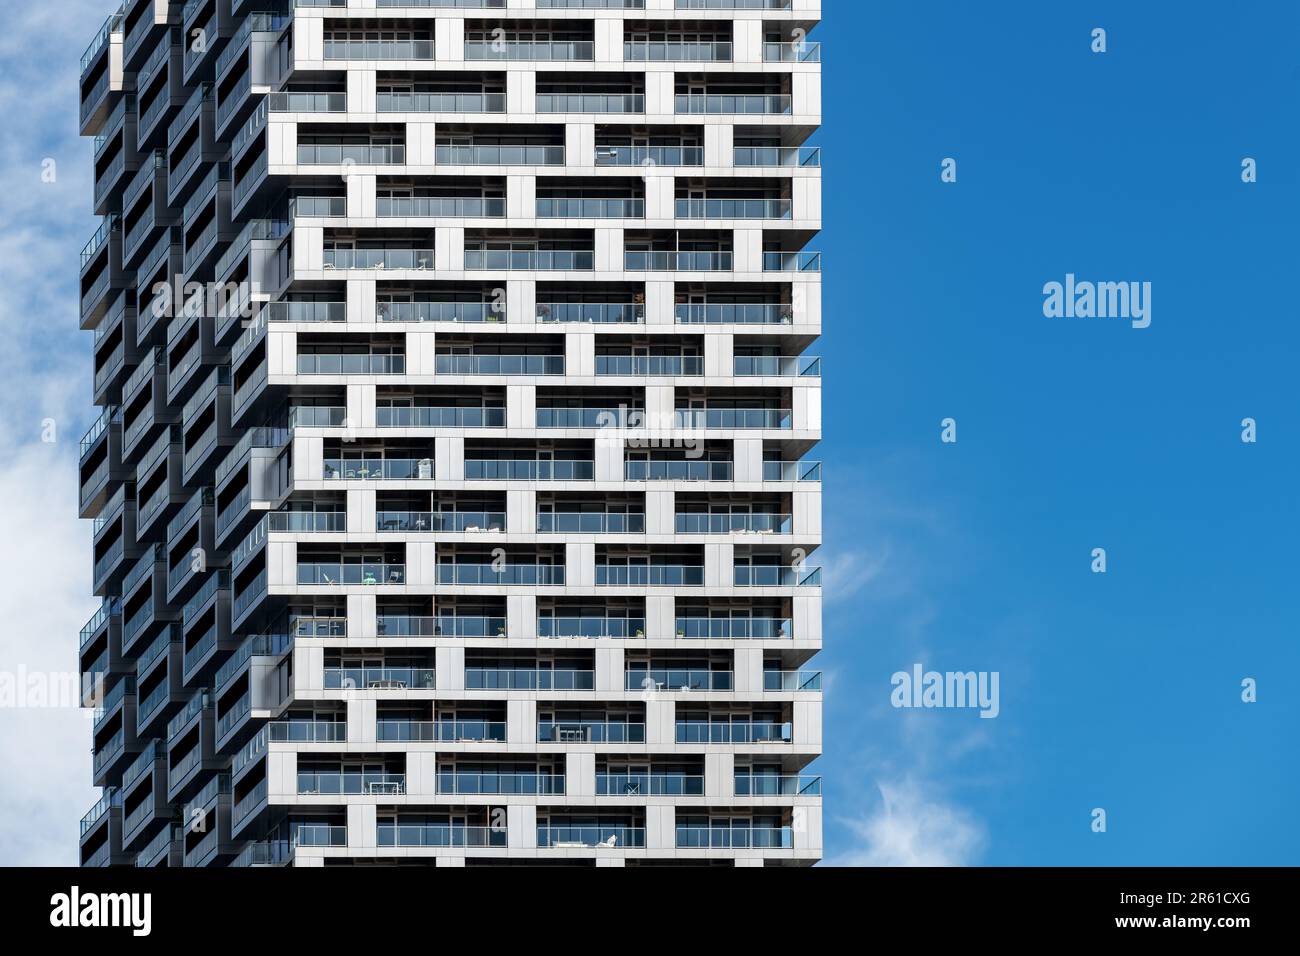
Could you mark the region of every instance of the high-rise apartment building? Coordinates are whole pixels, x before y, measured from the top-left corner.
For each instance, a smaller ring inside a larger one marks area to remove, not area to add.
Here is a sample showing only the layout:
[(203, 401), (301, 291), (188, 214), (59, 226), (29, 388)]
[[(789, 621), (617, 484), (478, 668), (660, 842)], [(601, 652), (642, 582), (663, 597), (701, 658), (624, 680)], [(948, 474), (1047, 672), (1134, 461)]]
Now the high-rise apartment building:
[(816, 0), (128, 0), (97, 34), (81, 61), (81, 130), (94, 138), (94, 206), (103, 223), (80, 255), (81, 327), (94, 331), (93, 400), (102, 410), (80, 447), (81, 516), (93, 519), (94, 588), (104, 603), (81, 633), (80, 664), (93, 721), (93, 778), (104, 794), (80, 824), (84, 865), (572, 864), (810, 864), (820, 857), (821, 684), (811, 661), (821, 645), (820, 544), (820, 363), (807, 353), (821, 330), (820, 257), (804, 248), (820, 228), (820, 78)]

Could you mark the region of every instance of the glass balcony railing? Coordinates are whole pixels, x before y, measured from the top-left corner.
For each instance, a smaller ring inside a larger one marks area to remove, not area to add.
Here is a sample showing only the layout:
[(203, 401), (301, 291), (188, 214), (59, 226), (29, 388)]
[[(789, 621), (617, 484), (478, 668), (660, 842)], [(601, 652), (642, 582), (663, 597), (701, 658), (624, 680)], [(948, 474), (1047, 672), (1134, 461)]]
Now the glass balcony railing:
[(748, 774), (737, 772), (734, 777), (735, 785), (735, 793), (737, 797), (750, 796), (760, 797), (767, 796), (821, 796), (821, 776), (761, 774)]
[(645, 724), (616, 721), (539, 721), (537, 740), (543, 743), (645, 743)]
[(457, 795), (491, 794), (496, 795), (563, 795), (565, 791), (565, 775), (540, 772), (516, 772), (512, 773), (439, 771), (436, 775), (436, 790), (438, 794)]
[[(379, 847), (500, 848), (507, 847), (507, 832), (504, 828), (474, 827), (455, 824), (412, 824), (392, 823), (380, 821), (377, 831), (377, 842)], [(403, 0), (403, 5), (411, 5), (415, 0)]]
[(305, 428), (310, 427), (323, 428), (344, 426), (346, 422), (346, 408), (342, 406), (308, 405), (290, 406), (288, 420), (289, 428)]
[(388, 637), (505, 637), (508, 620), (503, 616), (483, 616), (450, 614), (434, 616), (406, 615), (388, 615), (380, 614), (377, 619), (378, 635)]
[(595, 166), (645, 166), (690, 167), (703, 166), (703, 147), (690, 145), (672, 146), (596, 145)]
[[(417, 39), (363, 40), (333, 39), (326, 37), (324, 41), (324, 59), (329, 60), (411, 61), (434, 59), (434, 41)], [(403, 6), (420, 5), (409, 3)]]
[(310, 302), (268, 302), (262, 311), (268, 322), (346, 322), (346, 302)]
[(422, 196), (382, 197), (376, 199), (376, 215), (381, 218), (394, 217), (422, 218), (435, 217), (468, 218), (497, 218), (505, 216), (505, 199), (497, 197), (436, 197)]
[(344, 374), (363, 374), (367, 375), (388, 374), (404, 374), (406, 367), (405, 356), (401, 354), (338, 354), (301, 353), (297, 355), (297, 374), (339, 375)]
[(379, 719), (376, 726), (377, 730), (376, 740), (382, 742), (504, 742), (506, 738), (506, 722), (445, 720), (433, 721), (423, 721)]
[(559, 407), (541, 407), (536, 409), (537, 428), (588, 428), (639, 427), (644, 420), (644, 409), (611, 407), (589, 407), (581, 408)]
[(377, 320), (383, 322), (429, 322), (433, 321), (454, 322), (499, 322), (505, 320), (505, 304), (485, 301), (421, 301), (417, 302), (380, 302), (377, 306)]
[(807, 356), (737, 355), (733, 361), (734, 374), (738, 377), (821, 377), (821, 361), (819, 357)]
[(554, 638), (565, 639), (630, 639), (645, 638), (645, 618), (554, 615), (538, 615), (538, 637), (546, 639)]
[(536, 320), (541, 323), (552, 322), (581, 322), (597, 324), (637, 324), (645, 322), (645, 304), (633, 303), (557, 302), (543, 303), (539, 302), (536, 306)]
[(405, 565), (381, 563), (298, 563), (297, 583), (301, 585), (358, 585), (405, 584)]
[(684, 460), (634, 460), (625, 462), (625, 480), (632, 481), (674, 480), (681, 481), (731, 481), (733, 473), (732, 463), (728, 461)]
[(635, 587), (702, 586), (704, 582), (704, 566), (660, 564), (638, 565), (617, 565), (597, 563), (595, 567), (595, 585), (600, 586), (612, 586)]
[(378, 689), (417, 690), (430, 690), (435, 688), (435, 674), (433, 668), (389, 667), (325, 667), (324, 672), (324, 690), (349, 689), (374, 690)]
[(556, 669), (537, 669), (466, 666), (465, 671), (466, 688), (472, 690), (534, 690), (547, 691), (594, 690), (594, 670)]
[(418, 459), (398, 459), (392, 458), (346, 459), (328, 458), (323, 461), (323, 477), (328, 480), (417, 480), (434, 478), (432, 458)]
[(463, 58), (467, 61), (591, 61), (594, 55), (594, 42), (584, 40), (524, 40), (466, 39)]
[(597, 772), (596, 777), (596, 796), (702, 796), (704, 792), (704, 776), (678, 773), (641, 773), (623, 772), (603, 773)]
[(532, 249), (465, 249), (465, 270), (556, 271), (591, 271), (594, 267), (594, 252), (586, 250)]
[(743, 533), (766, 534), (790, 534), (792, 530), (792, 515), (786, 514), (749, 512), (728, 513), (676, 513), (676, 534), (726, 534)]
[(625, 689), (631, 690), (690, 691), (731, 691), (734, 686), (734, 675), (732, 671), (714, 671), (703, 669), (661, 668), (657, 669), (629, 668), (625, 673)]
[(767, 271), (808, 273), (809, 272), (821, 272), (822, 267), (821, 254), (817, 252), (763, 252), (763, 270)]
[(770, 460), (763, 463), (763, 481), (775, 481), (820, 482), (822, 478), (822, 463), (817, 461), (803, 461), (791, 462)]
[(763, 61), (768, 62), (795, 63), (821, 63), (821, 44), (817, 42), (808, 42), (804, 40), (791, 40), (784, 42), (765, 42), (763, 46)]
[(506, 423), (506, 411), (504, 407), (424, 406), (408, 406), (392, 407), (380, 406), (377, 410), (377, 427), (445, 427), (468, 428), (504, 427)]
[(677, 427), (684, 429), (789, 429), (793, 427), (791, 410), (767, 408), (678, 408), (675, 413)]
[(437, 580), (439, 584), (452, 585), (535, 586), (563, 585), (565, 580), (565, 566), (552, 564), (505, 564), (498, 567), (491, 563), (480, 563), (440, 561), (437, 566)]
[(544, 511), (537, 514), (537, 533), (617, 534), (640, 534), (645, 532), (645, 514), (625, 512), (556, 512)]
[(440, 165), (453, 165), (562, 166), (565, 162), (565, 147), (561, 145), (504, 145), (444, 144), (435, 146), (435, 164)]
[(643, 218), (645, 210), (644, 200), (636, 198), (536, 198), (536, 214), (538, 218), (577, 218), (600, 219)]
[(697, 355), (619, 355), (597, 354), (595, 358), (595, 371), (597, 375), (641, 376), (697, 376), (703, 374), (704, 357)]
[(758, 219), (787, 220), (792, 218), (792, 201), (787, 199), (708, 199), (679, 198), (675, 200), (675, 214), (677, 219)]
[(290, 199), (290, 210), (289, 215), (290, 219), (305, 218), (338, 218), (347, 216), (347, 201), (345, 196), (296, 196)]
[(821, 672), (813, 671), (793, 671), (765, 670), (764, 675), (764, 690), (775, 692), (813, 692), (822, 690), (822, 677)]
[(792, 99), (789, 95), (773, 94), (676, 94), (675, 99), (675, 112), (681, 114), (736, 115), (789, 115), (792, 109)]
[(737, 565), (734, 570), (734, 586), (769, 586), (792, 587), (810, 586), (819, 587), (821, 583), (821, 568), (771, 566), (767, 565)]
[(347, 94), (343, 92), (271, 92), (269, 96), (269, 111), (274, 112), (315, 113), (342, 113), (347, 111)]
[(297, 775), (297, 792), (301, 795), (403, 795), (406, 791), (406, 774), (362, 771), (326, 772), (309, 772), (299, 771)]
[(494, 354), (436, 354), (435, 359), (435, 375), (523, 375), (534, 376), (563, 375), (565, 371), (565, 355), (520, 354), (516, 355)]
[(388, 532), (431, 532), (470, 533), (484, 531), (504, 532), (506, 524), (505, 512), (457, 512), (449, 511), (427, 512), (380, 511), (376, 515), (376, 530)]
[(676, 637), (686, 639), (784, 639), (793, 636), (792, 619), (763, 617), (718, 617), (678, 616), (676, 620)]
[(604, 113), (639, 114), (645, 112), (645, 96), (639, 93), (619, 94), (591, 93), (537, 93), (536, 98), (536, 112), (540, 114), (557, 113)]
[(464, 464), (466, 480), (590, 481), (594, 479), (594, 462), (577, 460), (488, 459), (467, 459)]
[(624, 263), (626, 271), (733, 271), (733, 254), (729, 252), (695, 251), (625, 251), (624, 256)]
[(761, 147), (734, 146), (733, 162), (736, 167), (746, 167), (819, 168), (821, 164), (821, 147), (785, 147), (781, 146)]
[(323, 252), (323, 264), (325, 269), (400, 269), (422, 271), (433, 269), (435, 261), (434, 249), (359, 249), (325, 248)]
[(709, 721), (677, 720), (675, 742), (689, 744), (742, 744), (765, 743), (789, 743), (792, 739), (792, 726), (788, 723), (768, 721)]
[(571, 825), (563, 826), (537, 825), (537, 847), (544, 849), (568, 849), (581, 848), (592, 849), (645, 848), (646, 832), (644, 828), (620, 825)]
[(347, 843), (347, 827), (316, 824), (309, 825), (301, 824), (294, 829), (295, 845), (305, 847), (345, 847)]
[(376, 108), (378, 112), (421, 112), (470, 113), (494, 113), (505, 112), (505, 93), (409, 92), (378, 92)]
[(326, 743), (341, 743), (347, 741), (347, 724), (342, 721), (319, 721), (303, 719), (289, 719), (269, 722), (269, 739), (279, 742)]
[(739, 827), (721, 824), (715, 827), (676, 826), (676, 847), (682, 849), (788, 849), (793, 847), (793, 827)]
[(730, 41), (690, 40), (671, 41), (653, 40), (624, 40), (624, 60), (628, 62), (730, 62), (733, 57), (733, 47)]

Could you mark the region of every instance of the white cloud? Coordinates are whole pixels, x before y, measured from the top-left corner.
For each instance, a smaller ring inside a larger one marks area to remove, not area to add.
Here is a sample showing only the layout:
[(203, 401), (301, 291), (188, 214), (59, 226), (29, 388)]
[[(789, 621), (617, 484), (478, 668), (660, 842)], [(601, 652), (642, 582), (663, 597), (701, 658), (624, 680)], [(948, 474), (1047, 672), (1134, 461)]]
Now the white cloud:
[(985, 827), (962, 808), (935, 796), (910, 777), (900, 781), (878, 784), (880, 799), (876, 806), (856, 817), (838, 820), (853, 834), (856, 845), (825, 862), (832, 866), (896, 867), (939, 866), (968, 866), (976, 863), (987, 841)]
[[(77, 518), (77, 442), (93, 411), (89, 405), (89, 336), (77, 330), (77, 274), (79, 250), (97, 226), (91, 212), (90, 143), (77, 138), (79, 58), (112, 5), (96, 0), (65, 0), (56, 4), (14, 6), (0, 35), (0, 115), (4, 118), (0, 160), (0, 326), (6, 346), (0, 353), (0, 444), (7, 452), (0, 484), (0, 610), (5, 628), (0, 643), (0, 673), (54, 674), (76, 672), (78, 631), (97, 605), (91, 593), (89, 527)], [(0, 865), (75, 865), (79, 818), (98, 796), (90, 782), (90, 726), (83, 710), (71, 708), (6, 708), (0, 715)], [(41, 442), (43, 420), (55, 422), (57, 442)], [(57, 163), (55, 181), (42, 182), (42, 165), (49, 158)]]

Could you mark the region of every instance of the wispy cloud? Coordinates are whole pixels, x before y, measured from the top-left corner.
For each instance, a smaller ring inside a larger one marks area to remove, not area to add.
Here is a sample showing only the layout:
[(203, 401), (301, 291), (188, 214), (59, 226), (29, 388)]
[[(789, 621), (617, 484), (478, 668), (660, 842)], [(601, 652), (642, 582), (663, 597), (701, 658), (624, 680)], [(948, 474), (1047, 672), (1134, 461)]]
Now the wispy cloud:
[(983, 825), (964, 809), (939, 797), (931, 790), (909, 778), (878, 785), (879, 801), (860, 815), (837, 819), (853, 836), (856, 845), (827, 860), (829, 866), (907, 867), (928, 866), (964, 866), (976, 864), (988, 838)]
[[(6, 632), (0, 644), (0, 673), (50, 676), (77, 670), (77, 631), (93, 611), (87, 526), (77, 518), (77, 441), (90, 416), (88, 337), (77, 329), (77, 255), (97, 225), (91, 213), (90, 144), (77, 136), (79, 58), (110, 7), (99, 0), (65, 0), (57, 4), (14, 5), (0, 34), (0, 109), (4, 132), (0, 144), (0, 314), (6, 346), (0, 354), (0, 382), (4, 382), (4, 400), (0, 404), (0, 441), (7, 453), (0, 479), (0, 603)], [(0, 865), (75, 864), (77, 820), (97, 796), (90, 784), (90, 732), (84, 712), (70, 707), (0, 708), (0, 837)], [(55, 442), (41, 441), (48, 421), (53, 423)]]

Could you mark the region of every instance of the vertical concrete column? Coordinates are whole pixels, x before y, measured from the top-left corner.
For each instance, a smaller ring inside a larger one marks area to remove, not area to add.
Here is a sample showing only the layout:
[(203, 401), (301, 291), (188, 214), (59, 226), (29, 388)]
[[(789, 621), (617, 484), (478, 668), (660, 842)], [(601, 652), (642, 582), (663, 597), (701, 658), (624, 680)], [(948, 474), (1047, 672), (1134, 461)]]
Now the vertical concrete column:
[(438, 691), (457, 691), (465, 689), (465, 649), (463, 645), (448, 646), (442, 645), (435, 648), (435, 683)]

